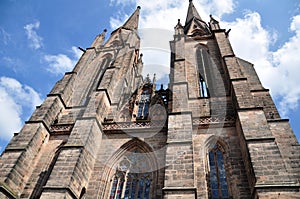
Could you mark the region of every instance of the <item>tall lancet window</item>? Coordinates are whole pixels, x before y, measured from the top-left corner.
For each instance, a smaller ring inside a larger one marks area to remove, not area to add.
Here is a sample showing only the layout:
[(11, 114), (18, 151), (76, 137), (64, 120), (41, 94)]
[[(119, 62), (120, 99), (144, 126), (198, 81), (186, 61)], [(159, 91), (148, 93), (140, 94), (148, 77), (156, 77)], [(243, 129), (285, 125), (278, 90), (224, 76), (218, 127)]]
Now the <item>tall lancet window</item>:
[(208, 89), (206, 83), (204, 79), (201, 75), (200, 73), (199, 76), (199, 80), (200, 90), (199, 88), (200, 92), (200, 97), (206, 98), (204, 97), (209, 97), (208, 93)]
[(139, 103), (138, 112), (138, 119), (147, 119), (149, 111), (150, 99), (150, 94), (148, 90), (144, 90), (142, 94), (141, 95)]
[(144, 155), (140, 155), (144, 153), (136, 152), (131, 152), (123, 158), (117, 166), (116, 171), (111, 180), (111, 186), (109, 199), (150, 199), (151, 195), (152, 173), (148, 171), (150, 171), (148, 163), (145, 159)]
[(212, 81), (209, 80), (211, 79), (210, 74), (210, 66), (211, 64), (208, 52), (206, 51), (208, 50), (203, 47), (202, 46), (198, 48), (196, 52), (197, 62), (199, 73), (199, 89), (200, 97), (209, 97), (210, 95), (208, 87), (209, 86), (208, 83)]
[(214, 147), (209, 153), (209, 178), (210, 194), (210, 198), (213, 199), (225, 199), (229, 198), (229, 193), (227, 179), (225, 166), (224, 161), (223, 150), (221, 146), (217, 143)]

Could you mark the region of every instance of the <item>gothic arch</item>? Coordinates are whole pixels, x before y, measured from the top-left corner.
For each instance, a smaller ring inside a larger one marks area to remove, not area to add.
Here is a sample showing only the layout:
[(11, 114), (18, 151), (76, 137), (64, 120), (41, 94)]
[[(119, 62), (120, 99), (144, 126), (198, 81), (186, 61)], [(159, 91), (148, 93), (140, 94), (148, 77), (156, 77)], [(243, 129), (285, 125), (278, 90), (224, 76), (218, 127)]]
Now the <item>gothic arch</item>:
[(232, 188), (231, 182), (230, 173), (230, 164), (228, 155), (229, 151), (229, 147), (225, 141), (221, 138), (217, 136), (210, 136), (205, 142), (204, 146), (205, 148), (205, 152), (206, 178), (208, 190), (208, 194), (209, 198), (217, 199), (218, 198), (228, 198), (232, 195), (231, 186)]
[(209, 51), (209, 49), (207, 45), (203, 43), (199, 43), (194, 46), (195, 49), (200, 48), (206, 49), (208, 53)]
[(198, 74), (199, 91), (200, 97), (209, 97), (211, 92), (213, 91), (212, 86), (212, 70), (212, 64), (209, 52), (207, 46), (203, 44), (199, 44), (196, 48), (196, 62)]
[(109, 67), (109, 63), (110, 65), (113, 63), (111, 63), (113, 59), (113, 55), (111, 53), (107, 53), (102, 56), (104, 61), (103, 62), (103, 67), (108, 68)]
[(226, 170), (228, 186), (228, 190), (231, 197), (232, 196), (233, 190), (235, 185), (231, 176), (232, 176), (231, 162), (229, 156), (230, 148), (228, 143), (221, 136), (209, 134), (205, 135), (201, 134), (196, 136), (193, 140), (194, 159), (195, 167), (194, 165), (195, 177), (195, 185), (197, 188), (197, 195), (201, 198), (211, 198), (210, 193), (211, 186), (209, 181), (210, 173), (209, 156), (209, 152), (214, 148), (216, 144), (221, 145), (224, 159), (224, 165)]
[[(122, 145), (111, 157), (106, 163), (102, 176), (101, 181), (105, 182), (104, 188), (100, 198), (120, 198), (122, 197), (112, 196), (112, 192), (115, 192), (115, 194), (132, 194), (148, 194), (148, 197), (144, 198), (152, 198), (152, 196), (156, 194), (157, 175), (157, 171), (158, 165), (156, 157), (151, 147), (146, 143), (142, 141), (137, 138), (133, 138), (133, 139)], [(122, 178), (122, 186), (120, 186), (120, 179), (117, 178)], [(142, 179), (144, 180), (144, 184), (140, 184), (141, 180)], [(136, 190), (136, 193), (132, 193), (132, 189), (133, 190)], [(138, 186), (134, 189), (133, 186)], [(142, 193), (139, 193), (142, 188)]]
[(206, 139), (204, 143), (204, 146), (206, 150), (206, 153), (211, 149), (213, 148), (215, 144), (220, 143), (226, 152), (229, 150), (229, 146), (228, 145), (221, 137), (213, 135), (212, 135)]

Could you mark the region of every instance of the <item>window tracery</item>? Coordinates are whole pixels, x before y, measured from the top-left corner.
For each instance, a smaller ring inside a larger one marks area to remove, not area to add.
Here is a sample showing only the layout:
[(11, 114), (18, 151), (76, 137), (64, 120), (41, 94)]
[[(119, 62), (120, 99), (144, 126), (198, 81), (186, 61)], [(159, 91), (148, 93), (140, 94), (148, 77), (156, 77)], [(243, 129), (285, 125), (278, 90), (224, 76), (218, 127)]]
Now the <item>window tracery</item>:
[(226, 171), (225, 167), (223, 151), (224, 151), (219, 143), (218, 143), (209, 151), (208, 155), (209, 167), (209, 176), (210, 198), (215, 199), (228, 199), (229, 197), (229, 191), (228, 187)]
[(144, 158), (145, 158), (139, 151), (136, 151), (126, 154), (119, 163), (116, 169), (115, 173), (111, 179), (111, 186), (109, 199), (149, 199), (151, 195), (152, 173), (146, 171), (151, 171), (149, 164)]
[(150, 96), (151, 96), (149, 92), (149, 90), (144, 90), (142, 94), (141, 95), (139, 103), (138, 112), (138, 119), (147, 119), (149, 111), (150, 100)]

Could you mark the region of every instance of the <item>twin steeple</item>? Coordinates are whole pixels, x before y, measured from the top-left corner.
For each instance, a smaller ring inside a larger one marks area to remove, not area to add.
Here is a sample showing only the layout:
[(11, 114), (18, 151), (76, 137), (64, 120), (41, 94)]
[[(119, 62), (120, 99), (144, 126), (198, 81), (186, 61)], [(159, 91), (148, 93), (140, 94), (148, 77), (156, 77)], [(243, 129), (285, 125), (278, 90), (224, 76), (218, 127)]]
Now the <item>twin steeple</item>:
[[(189, 5), (186, 19), (184, 27), (184, 33), (188, 35), (209, 35), (210, 33), (209, 29), (206, 23), (203, 21), (194, 5), (192, 0), (189, 0)], [(136, 30), (138, 29), (139, 17), (141, 7), (139, 5), (136, 10), (134, 12), (128, 19), (120, 28), (126, 29), (129, 30)]]

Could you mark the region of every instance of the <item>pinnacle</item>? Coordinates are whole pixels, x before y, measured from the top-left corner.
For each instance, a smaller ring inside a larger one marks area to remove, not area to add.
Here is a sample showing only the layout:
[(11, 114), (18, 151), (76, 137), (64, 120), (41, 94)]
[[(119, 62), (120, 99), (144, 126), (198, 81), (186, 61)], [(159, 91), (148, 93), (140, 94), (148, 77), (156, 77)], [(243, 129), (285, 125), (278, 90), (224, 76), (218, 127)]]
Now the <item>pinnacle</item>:
[(139, 12), (141, 8), (139, 5), (135, 11), (124, 24), (122, 27), (126, 29), (132, 30), (136, 30), (138, 29), (139, 13)]

